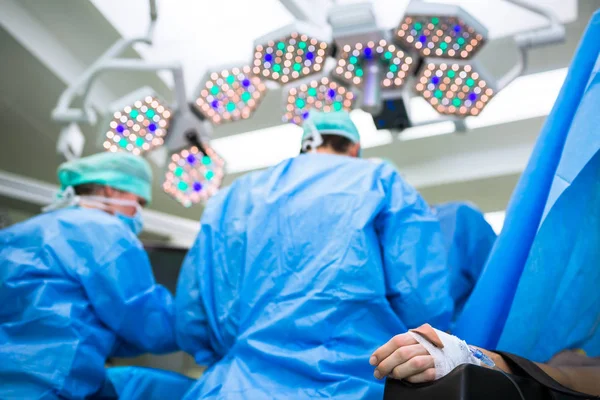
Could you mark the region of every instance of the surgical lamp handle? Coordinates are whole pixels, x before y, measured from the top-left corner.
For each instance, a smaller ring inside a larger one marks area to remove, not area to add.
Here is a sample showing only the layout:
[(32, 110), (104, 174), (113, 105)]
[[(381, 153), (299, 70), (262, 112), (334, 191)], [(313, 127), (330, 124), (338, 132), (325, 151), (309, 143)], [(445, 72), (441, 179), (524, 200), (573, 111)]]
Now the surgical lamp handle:
[(363, 99), (362, 109), (363, 109), (373, 115), (378, 115), (382, 108), (381, 93), (381, 68), (377, 60), (368, 61), (365, 69), (365, 73)]

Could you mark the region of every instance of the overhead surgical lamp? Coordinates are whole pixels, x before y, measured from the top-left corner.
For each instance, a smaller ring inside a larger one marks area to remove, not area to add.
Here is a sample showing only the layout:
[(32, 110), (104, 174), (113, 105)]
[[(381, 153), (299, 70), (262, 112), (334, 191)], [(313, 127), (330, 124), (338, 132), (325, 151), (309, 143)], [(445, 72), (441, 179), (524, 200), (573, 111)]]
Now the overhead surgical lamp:
[(171, 155), (165, 176), (165, 180), (163, 184), (163, 190), (169, 195), (185, 207), (189, 207), (197, 203), (203, 203), (218, 192), (224, 176), (224, 161), (213, 149), (199, 141), (195, 135), (191, 135), (189, 139), (191, 143), (188, 147), (176, 152)]
[(327, 77), (322, 78), (290, 88), (287, 94), (287, 99), (286, 110), (284, 118), (284, 122), (292, 122), (300, 126), (308, 116), (311, 109), (326, 112), (344, 110), (349, 111), (352, 109), (356, 99), (356, 94), (346, 87), (334, 81)]
[(415, 64), (415, 59), (393, 44), (388, 43), (385, 39), (381, 39), (377, 42), (371, 40), (365, 43), (357, 42), (353, 46), (348, 44), (344, 45), (338, 57), (337, 65), (334, 71), (334, 76), (337, 78), (360, 88), (368, 82), (368, 78), (369, 70), (374, 64), (378, 64), (381, 71), (378, 81), (375, 83), (380, 85), (383, 90), (388, 89), (399, 89), (404, 85)]
[(172, 112), (151, 88), (141, 88), (110, 105), (108, 109), (107, 116), (101, 125), (101, 133), (104, 138), (102, 145), (107, 151), (129, 151), (136, 155), (142, 154), (164, 144), (164, 140), (169, 129)]
[(420, 1), (412, 1), (407, 8), (403, 20), (395, 32), (395, 40), (405, 48), (417, 50), (423, 57), (440, 57), (456, 59), (471, 59), (477, 52), (486, 42), (488, 35), (487, 29), (461, 7), (447, 4), (427, 3)]
[(328, 19), (332, 27), (337, 48), (336, 60), (337, 64), (332, 73), (332, 77), (360, 91), (362, 95), (360, 107), (374, 115), (378, 114), (381, 110), (383, 98), (393, 97), (399, 94), (416, 65), (416, 59), (405, 51), (390, 41), (390, 36), (389, 32), (378, 27), (371, 2), (363, 2), (350, 5), (343, 5), (335, 6), (330, 9)]
[[(147, 35), (141, 38), (118, 40), (71, 85), (62, 94), (52, 115), (53, 119), (70, 125), (66, 129), (72, 129), (72, 123), (86, 123), (92, 125), (98, 121), (95, 110), (91, 107), (89, 97), (91, 86), (101, 73), (112, 70), (125, 71), (168, 71), (172, 74), (174, 83), (175, 103), (168, 106), (161, 103), (159, 99), (144, 88), (136, 92), (114, 105), (118, 111), (113, 111), (112, 118), (108, 123), (108, 130), (104, 130), (106, 139), (104, 146), (108, 151), (128, 150), (136, 154), (164, 144), (171, 153), (171, 162), (167, 167), (168, 171), (165, 177), (165, 191), (186, 206), (205, 200), (216, 193), (222, 181), (223, 171), (223, 160), (208, 146), (212, 129), (206, 121), (201, 121), (193, 112), (187, 102), (183, 71), (180, 63), (153, 63), (138, 59), (122, 59), (117, 57), (126, 49), (137, 43), (151, 44), (153, 27), (156, 20), (155, 0), (150, 0), (151, 20)], [(189, 165), (180, 176), (176, 176), (173, 163), (179, 163), (184, 155), (186, 161)], [(81, 96), (83, 105), (79, 108), (73, 108), (72, 103)], [(187, 193), (179, 182), (188, 182), (193, 193)], [(172, 186), (174, 182), (179, 191), (174, 193)], [(155, 157), (161, 165), (161, 157)], [(192, 162), (190, 155), (198, 161)], [(209, 158), (211, 163), (204, 164)], [(204, 173), (204, 179), (198, 174)], [(167, 127), (169, 132), (166, 136)]]
[(541, 7), (519, 0), (506, 0), (511, 3), (542, 15), (551, 21), (548, 27), (515, 35), (510, 41), (514, 50), (514, 56), (510, 60), (497, 58), (496, 49), (492, 43), (485, 45), (487, 40), (487, 30), (460, 7), (445, 4), (425, 3), (416, 0), (410, 3), (405, 18), (396, 31), (396, 38), (400, 44), (413, 47), (426, 57), (417, 75), (415, 89), (438, 113), (460, 118), (479, 115), (495, 94), (523, 73), (527, 65), (527, 50), (532, 47), (558, 42), (564, 39), (564, 29), (553, 15)]
[(267, 89), (260, 76), (253, 75), (250, 65), (241, 67), (228, 67), (214, 68), (206, 73), (196, 91), (194, 106), (202, 115), (216, 125), (226, 122), (249, 118), (259, 105)]
[(440, 59), (427, 59), (424, 64), (417, 78), (416, 91), (441, 114), (452, 115), (463, 117), (470, 115), (477, 117), (496, 92), (495, 83), (491, 77), (486, 77), (486, 73), (482, 68), (473, 62), (455, 61)]
[(257, 75), (282, 84), (286, 84), (319, 73), (323, 69), (325, 61), (330, 53), (329, 36), (327, 32), (305, 23), (296, 22), (266, 35), (256, 40), (252, 73)]

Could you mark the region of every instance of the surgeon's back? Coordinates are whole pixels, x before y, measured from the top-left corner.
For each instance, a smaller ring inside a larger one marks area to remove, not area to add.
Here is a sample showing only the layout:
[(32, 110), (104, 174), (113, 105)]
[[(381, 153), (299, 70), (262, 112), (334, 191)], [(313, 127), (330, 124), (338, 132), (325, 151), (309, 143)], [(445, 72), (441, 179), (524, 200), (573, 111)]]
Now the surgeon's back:
[(72, 207), (43, 214), (0, 231), (0, 383), (0, 399), (81, 399), (90, 397), (103, 388), (106, 379), (105, 362), (109, 356), (140, 354), (149, 351), (176, 351), (172, 323), (173, 309), (170, 295), (166, 289), (155, 284), (147, 258), (139, 241), (122, 222), (100, 210)]
[(426, 322), (443, 326), (450, 320), (452, 303), (448, 293), (445, 259), (438, 222), (420, 196), (390, 167), (344, 156), (308, 153), (283, 162), (269, 170), (244, 176), (209, 202), (203, 216), (201, 231), (184, 264), (177, 292), (177, 327), (179, 344), (201, 364), (214, 364), (190, 391), (187, 398), (225, 398), (238, 399), (335, 397), (353, 399), (383, 397), (383, 384), (374, 378), (368, 360), (372, 351), (396, 333)]

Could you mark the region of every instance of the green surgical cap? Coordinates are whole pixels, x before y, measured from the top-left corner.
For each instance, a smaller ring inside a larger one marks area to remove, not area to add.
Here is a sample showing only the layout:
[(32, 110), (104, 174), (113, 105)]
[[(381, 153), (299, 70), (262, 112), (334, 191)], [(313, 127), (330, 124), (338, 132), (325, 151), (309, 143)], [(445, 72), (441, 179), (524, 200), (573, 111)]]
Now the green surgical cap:
[(357, 128), (351, 119), (350, 114), (346, 111), (336, 111), (328, 112), (310, 111), (309, 116), (303, 125), (303, 130), (302, 143), (306, 139), (311, 136), (312, 132), (311, 128), (314, 127), (321, 135), (336, 135), (344, 137), (355, 143), (360, 143), (360, 136)]
[(74, 186), (93, 183), (107, 186), (139, 196), (150, 203), (151, 199), (152, 173), (151, 167), (144, 158), (125, 152), (106, 152), (66, 162), (59, 166), (57, 173), (62, 191), (70, 186)]

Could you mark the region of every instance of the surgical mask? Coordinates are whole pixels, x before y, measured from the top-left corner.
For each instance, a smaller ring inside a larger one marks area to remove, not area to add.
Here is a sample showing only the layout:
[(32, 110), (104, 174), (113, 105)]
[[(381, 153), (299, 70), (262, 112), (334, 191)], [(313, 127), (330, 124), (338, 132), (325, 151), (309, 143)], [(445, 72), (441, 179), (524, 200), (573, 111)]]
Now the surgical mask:
[(143, 229), (143, 221), (141, 212), (137, 211), (133, 217), (130, 217), (121, 213), (116, 212), (115, 215), (118, 218), (129, 227), (136, 236), (140, 234)]
[(79, 201), (80, 206), (86, 204), (107, 210), (106, 204), (110, 205), (129, 206), (133, 207), (137, 210), (133, 217), (128, 216), (119, 212), (114, 212), (115, 216), (128, 226), (135, 235), (139, 235), (143, 228), (143, 223), (140, 203), (133, 200), (110, 198), (99, 196), (80, 196)]
[(132, 218), (119, 212), (114, 212), (115, 216), (128, 226), (135, 235), (139, 235), (143, 228), (143, 223), (141, 210), (141, 206), (137, 201), (131, 200), (111, 198), (100, 196), (80, 196), (76, 195), (72, 187), (69, 187), (57, 195), (57, 197), (53, 203), (41, 210), (45, 212), (78, 205), (86, 205), (109, 211), (107, 205), (111, 205), (130, 206), (135, 208), (136, 212)]

